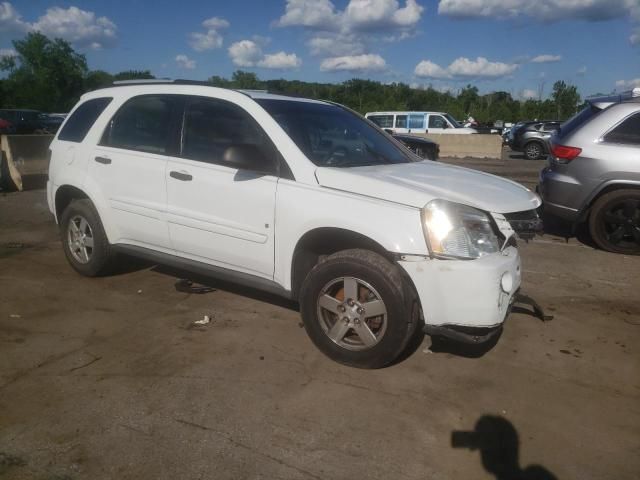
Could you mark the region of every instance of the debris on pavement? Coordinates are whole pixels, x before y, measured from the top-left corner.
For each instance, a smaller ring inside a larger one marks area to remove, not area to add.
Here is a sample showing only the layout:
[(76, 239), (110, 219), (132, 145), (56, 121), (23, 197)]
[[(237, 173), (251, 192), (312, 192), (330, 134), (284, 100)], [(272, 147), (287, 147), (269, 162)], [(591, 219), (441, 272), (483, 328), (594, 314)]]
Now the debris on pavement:
[(202, 319), (194, 321), (193, 323), (196, 325), (205, 325), (209, 324), (211, 320), (209, 316), (208, 315), (204, 315)]

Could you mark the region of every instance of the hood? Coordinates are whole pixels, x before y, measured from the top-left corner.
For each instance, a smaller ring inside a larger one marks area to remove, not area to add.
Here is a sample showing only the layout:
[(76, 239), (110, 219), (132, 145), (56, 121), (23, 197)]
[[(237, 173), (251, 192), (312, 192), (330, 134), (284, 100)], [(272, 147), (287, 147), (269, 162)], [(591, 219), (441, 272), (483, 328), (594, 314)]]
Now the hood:
[(541, 203), (538, 196), (520, 184), (490, 174), (455, 166), (429, 161), (411, 163), (347, 168), (320, 167), (316, 169), (316, 177), (320, 185), (329, 188), (381, 199), (414, 207), (421, 208), (430, 201), (437, 198), (464, 204), (486, 211), (497, 213), (508, 213), (536, 209)]

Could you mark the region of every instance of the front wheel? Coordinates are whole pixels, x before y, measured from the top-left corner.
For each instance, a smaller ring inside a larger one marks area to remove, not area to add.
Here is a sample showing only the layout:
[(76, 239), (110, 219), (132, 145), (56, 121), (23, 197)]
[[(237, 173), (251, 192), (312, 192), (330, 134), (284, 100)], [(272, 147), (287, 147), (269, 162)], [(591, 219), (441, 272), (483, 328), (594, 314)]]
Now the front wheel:
[(623, 189), (611, 192), (604, 195), (597, 200), (592, 209), (589, 220), (589, 228), (591, 236), (595, 243), (603, 249), (616, 253), (640, 255), (640, 190)]
[(361, 368), (381, 368), (391, 363), (401, 354), (417, 329), (418, 315), (412, 315), (412, 299), (406, 288), (397, 267), (380, 255), (370, 251), (353, 249), (342, 251), (329, 256), (313, 268), (303, 283), (300, 296), (301, 313), (308, 335), (317, 347), (327, 356), (337, 362)]

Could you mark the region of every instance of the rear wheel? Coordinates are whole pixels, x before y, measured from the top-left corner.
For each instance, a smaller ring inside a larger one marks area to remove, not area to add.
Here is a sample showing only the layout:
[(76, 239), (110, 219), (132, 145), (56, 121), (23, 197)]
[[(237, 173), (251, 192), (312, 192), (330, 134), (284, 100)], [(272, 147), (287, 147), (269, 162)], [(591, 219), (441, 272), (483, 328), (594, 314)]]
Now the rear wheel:
[(525, 157), (529, 160), (535, 160), (539, 158), (543, 155), (543, 149), (541, 145), (537, 142), (531, 142), (526, 144), (524, 149), (524, 153)]
[(604, 195), (597, 200), (592, 209), (589, 220), (589, 228), (591, 236), (595, 243), (602, 248), (611, 252), (636, 255), (640, 255), (640, 190), (617, 190)]
[(416, 330), (417, 319), (412, 310), (413, 304), (397, 267), (380, 255), (370, 251), (353, 249), (339, 252), (328, 257), (313, 268), (303, 283), (300, 296), (301, 313), (308, 334), (316, 346), (326, 355), (337, 362), (361, 368), (380, 368), (393, 362), (402, 352)]
[(98, 214), (91, 201), (87, 199), (73, 200), (63, 212), (60, 221), (60, 232), (64, 253), (72, 267), (81, 274), (87, 276), (97, 276), (107, 273), (113, 265), (113, 254)]

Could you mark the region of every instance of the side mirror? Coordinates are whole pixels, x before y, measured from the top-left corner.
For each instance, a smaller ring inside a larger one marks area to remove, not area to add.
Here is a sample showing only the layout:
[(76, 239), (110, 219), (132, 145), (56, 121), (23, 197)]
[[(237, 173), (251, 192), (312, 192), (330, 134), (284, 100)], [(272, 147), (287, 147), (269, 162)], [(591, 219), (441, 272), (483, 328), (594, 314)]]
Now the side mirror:
[(246, 144), (241, 144), (232, 146), (227, 148), (223, 155), (223, 159), (226, 165), (232, 168), (236, 168), (242, 170), (247, 170), (269, 174), (275, 174), (277, 170), (275, 162), (270, 158), (267, 157), (261, 149), (254, 145)]
[(449, 128), (449, 124), (445, 122), (443, 125), (444, 130), (445, 129)]
[(389, 134), (391, 135), (395, 132), (393, 130), (389, 128), (385, 128), (384, 131)]

